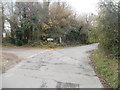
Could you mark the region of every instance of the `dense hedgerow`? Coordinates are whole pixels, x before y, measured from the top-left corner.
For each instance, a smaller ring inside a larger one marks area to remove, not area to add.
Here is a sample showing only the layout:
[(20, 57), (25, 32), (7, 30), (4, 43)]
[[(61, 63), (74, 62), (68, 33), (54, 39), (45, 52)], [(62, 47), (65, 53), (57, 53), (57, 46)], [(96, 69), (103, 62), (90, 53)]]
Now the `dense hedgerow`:
[(119, 8), (118, 10), (118, 4), (119, 3), (108, 0), (104, 0), (104, 2), (100, 2), (99, 5), (100, 10), (99, 11), (99, 16), (97, 20), (98, 22), (98, 28), (99, 38), (100, 48), (107, 52), (108, 54), (112, 54), (116, 56), (120, 56), (120, 46), (118, 45), (119, 41), (119, 35), (118, 31), (119, 33), (118, 24), (118, 18), (120, 15), (118, 12)]

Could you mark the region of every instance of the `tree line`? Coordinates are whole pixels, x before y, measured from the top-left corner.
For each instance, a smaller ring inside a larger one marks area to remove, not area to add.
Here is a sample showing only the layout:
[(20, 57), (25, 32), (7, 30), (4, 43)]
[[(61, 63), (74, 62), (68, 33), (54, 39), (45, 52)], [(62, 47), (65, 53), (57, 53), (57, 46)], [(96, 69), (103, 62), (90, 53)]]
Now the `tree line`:
[(5, 15), (3, 20), (7, 20), (10, 24), (11, 28), (11, 36), (7, 38), (9, 42), (18, 45), (23, 45), (27, 44), (31, 42), (38, 41), (36, 40), (46, 41), (47, 38), (54, 38), (55, 43), (56, 42), (59, 42), (59, 38), (61, 37), (64, 43), (75, 41), (82, 43), (87, 43), (87, 30), (85, 31), (87, 23), (77, 18), (75, 12), (73, 12), (71, 8), (67, 3), (63, 2), (56, 2), (45, 1), (41, 2), (18, 2), (12, 3), (14, 2), (8, 3), (7, 2), (7, 6), (6, 13), (10, 14), (9, 15)]

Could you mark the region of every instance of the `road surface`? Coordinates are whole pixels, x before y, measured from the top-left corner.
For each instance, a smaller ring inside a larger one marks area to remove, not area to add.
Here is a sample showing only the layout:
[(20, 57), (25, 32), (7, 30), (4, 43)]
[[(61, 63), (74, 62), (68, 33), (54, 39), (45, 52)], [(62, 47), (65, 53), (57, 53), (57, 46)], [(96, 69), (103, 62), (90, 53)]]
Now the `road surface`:
[(73, 47), (61, 49), (26, 49), (18, 48), (20, 49), (7, 48), (3, 48), (3, 52), (7, 52), (16, 54), (18, 57), (22, 59), (22, 61), (14, 67), (7, 71), (6, 73), (2, 74), (2, 87), (5, 88), (103, 88), (103, 86), (100, 81), (93, 69), (89, 57), (92, 50), (96, 49), (98, 44), (90, 44), (92, 45), (87, 45), (83, 46)]

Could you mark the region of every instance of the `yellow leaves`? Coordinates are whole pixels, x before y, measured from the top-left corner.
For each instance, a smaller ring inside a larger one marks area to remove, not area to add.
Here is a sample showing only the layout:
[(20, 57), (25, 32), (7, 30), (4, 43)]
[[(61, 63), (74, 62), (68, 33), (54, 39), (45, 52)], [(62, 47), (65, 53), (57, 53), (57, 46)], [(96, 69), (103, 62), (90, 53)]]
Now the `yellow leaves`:
[(59, 23), (59, 21), (55, 20), (51, 20), (51, 18), (48, 23), (50, 25), (60, 24)]
[(48, 24), (44, 23), (42, 23), (42, 29), (44, 30), (48, 30), (55, 27), (59, 24), (59, 21), (55, 20), (51, 20), (51, 18), (48, 22)]
[(40, 36), (45, 37), (49, 36), (47, 35), (49, 34), (45, 34), (45, 33)]
[(54, 24), (55, 23), (51, 20), (50, 19), (48, 23), (51, 28)]
[(44, 23), (42, 25), (42, 29), (45, 30), (51, 29), (50, 28), (50, 26)]
[(61, 22), (57, 20), (53, 20), (53, 24), (56, 25), (57, 25)]
[(53, 23), (51, 19), (50, 19), (48, 23), (51, 24)]
[(49, 35), (44, 33), (41, 35), (41, 37), (44, 41)]

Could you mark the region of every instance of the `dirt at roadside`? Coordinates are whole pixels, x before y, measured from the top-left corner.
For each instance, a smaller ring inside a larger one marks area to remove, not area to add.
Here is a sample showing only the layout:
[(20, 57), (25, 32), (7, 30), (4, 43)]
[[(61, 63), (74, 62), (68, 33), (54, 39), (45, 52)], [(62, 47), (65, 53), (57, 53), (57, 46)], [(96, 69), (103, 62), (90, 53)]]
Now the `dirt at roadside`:
[(18, 57), (18, 56), (15, 55), (10, 53), (2, 52), (2, 73), (3, 73), (7, 70), (11, 68), (17, 64), (17, 63), (21, 61)]

